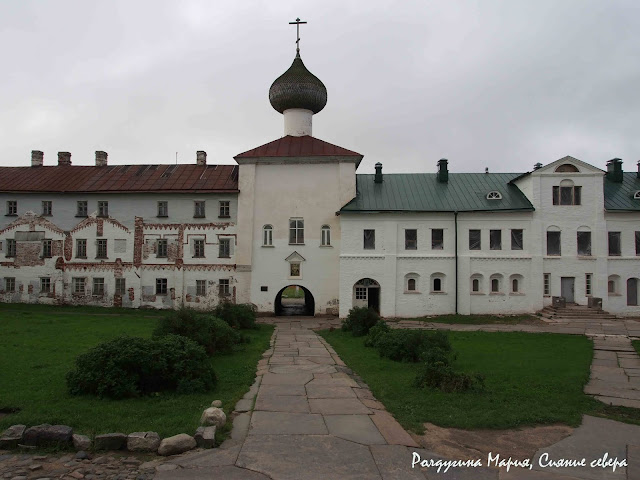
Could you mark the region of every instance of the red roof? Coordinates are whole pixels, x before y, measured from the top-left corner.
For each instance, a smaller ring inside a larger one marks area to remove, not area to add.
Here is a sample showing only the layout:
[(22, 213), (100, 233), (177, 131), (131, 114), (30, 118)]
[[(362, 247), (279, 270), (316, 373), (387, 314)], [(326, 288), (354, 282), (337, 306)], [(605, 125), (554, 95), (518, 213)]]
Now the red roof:
[(0, 191), (7, 192), (152, 192), (167, 191), (188, 193), (193, 192), (238, 192), (238, 167), (234, 165), (163, 165), (121, 165), (100, 167), (96, 166), (52, 166), (30, 167), (0, 167)]
[(234, 158), (277, 157), (316, 156), (355, 156), (362, 157), (361, 154), (343, 148), (310, 136), (286, 136), (235, 156)]

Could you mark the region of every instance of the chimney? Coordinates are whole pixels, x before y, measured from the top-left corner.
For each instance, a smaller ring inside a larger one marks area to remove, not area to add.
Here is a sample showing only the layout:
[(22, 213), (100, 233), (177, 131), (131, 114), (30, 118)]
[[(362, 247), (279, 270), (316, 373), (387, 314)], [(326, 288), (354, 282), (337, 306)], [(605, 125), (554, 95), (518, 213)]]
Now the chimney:
[(203, 166), (207, 165), (206, 159), (207, 157), (207, 153), (204, 151), (197, 151), (197, 160), (196, 164), (199, 165)]
[(70, 166), (71, 164), (71, 153), (69, 152), (58, 152), (58, 166)]
[(107, 159), (108, 155), (107, 152), (101, 151), (96, 151), (95, 154), (95, 165), (99, 167), (102, 167), (107, 166)]
[(44, 155), (42, 151), (35, 150), (31, 150), (31, 165), (32, 167), (36, 167), (43, 166), (43, 155)]
[(534, 165), (534, 170), (538, 170), (538, 169), (542, 168), (543, 164), (539, 162)]
[(440, 159), (438, 162), (438, 167), (437, 178), (438, 182), (445, 183), (449, 182), (448, 181), (448, 170), (447, 166), (448, 164), (448, 160), (446, 159)]
[(377, 183), (381, 183), (383, 182), (382, 169), (382, 164), (379, 162), (375, 164), (375, 173), (374, 182)]
[(618, 158), (615, 158), (607, 162), (607, 172), (606, 176), (610, 181), (618, 183), (622, 183), (623, 179), (622, 160)]

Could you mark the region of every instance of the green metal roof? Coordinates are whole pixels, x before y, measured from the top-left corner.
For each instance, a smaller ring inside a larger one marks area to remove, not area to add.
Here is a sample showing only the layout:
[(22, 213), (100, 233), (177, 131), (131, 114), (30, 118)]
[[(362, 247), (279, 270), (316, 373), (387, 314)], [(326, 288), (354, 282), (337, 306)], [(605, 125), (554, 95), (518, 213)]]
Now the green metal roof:
[(640, 211), (640, 200), (633, 198), (635, 192), (640, 191), (640, 179), (635, 172), (623, 172), (623, 183), (612, 182), (604, 175), (604, 188), (605, 210), (610, 211)]
[[(340, 212), (375, 212), (396, 211), (419, 212), (510, 211), (516, 210), (525, 211), (534, 211), (533, 205), (515, 185), (507, 183), (519, 174), (515, 173), (449, 173), (447, 183), (438, 182), (436, 173), (425, 173), (423, 174), (383, 174), (383, 183), (375, 184), (373, 174), (357, 174), (356, 179), (357, 196), (342, 208)], [(498, 191), (503, 197), (499, 200), (487, 200), (487, 194), (492, 191)]]

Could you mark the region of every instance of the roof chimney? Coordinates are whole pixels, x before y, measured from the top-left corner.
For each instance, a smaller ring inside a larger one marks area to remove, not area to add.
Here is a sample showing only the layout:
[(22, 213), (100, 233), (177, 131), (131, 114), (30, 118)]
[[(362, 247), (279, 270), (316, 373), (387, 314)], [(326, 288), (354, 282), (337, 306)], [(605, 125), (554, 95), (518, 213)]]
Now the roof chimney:
[(207, 157), (207, 153), (204, 151), (197, 151), (197, 160), (196, 164), (199, 165), (207, 165), (206, 159)]
[(618, 183), (622, 183), (623, 179), (622, 160), (618, 158), (615, 158), (607, 162), (607, 172), (606, 176), (610, 181)]
[(107, 152), (101, 151), (96, 151), (95, 154), (95, 165), (99, 167), (102, 167), (107, 166), (107, 159), (108, 155)]
[(448, 181), (448, 170), (447, 166), (448, 164), (448, 160), (446, 159), (440, 159), (438, 162), (438, 167), (437, 178), (438, 182), (445, 183), (449, 182)]
[(543, 164), (539, 162), (534, 165), (534, 170), (538, 170), (538, 169), (542, 168)]
[(70, 166), (71, 164), (71, 153), (69, 152), (58, 152), (58, 166)]
[(31, 150), (31, 166), (34, 167), (43, 166), (43, 155), (44, 155), (42, 151), (35, 150)]
[(487, 167), (485, 167), (485, 174), (488, 174), (489, 172), (489, 168)]
[(381, 183), (383, 182), (382, 169), (382, 164), (379, 162), (375, 164), (375, 173), (374, 182), (377, 183)]

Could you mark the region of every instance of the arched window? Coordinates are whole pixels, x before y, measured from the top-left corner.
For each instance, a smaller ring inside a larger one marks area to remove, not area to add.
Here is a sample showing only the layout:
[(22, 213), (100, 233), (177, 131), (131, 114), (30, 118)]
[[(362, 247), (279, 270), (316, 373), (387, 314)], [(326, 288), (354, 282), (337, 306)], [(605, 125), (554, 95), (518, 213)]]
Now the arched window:
[(434, 278), (433, 285), (433, 290), (434, 292), (438, 292), (442, 291), (442, 280), (439, 278)]
[(415, 273), (409, 273), (405, 275), (404, 281), (405, 289), (405, 293), (410, 292), (419, 292), (419, 274)]
[(639, 190), (634, 193), (634, 197), (632, 198), (636, 199), (640, 199), (640, 190)]
[(495, 293), (499, 292), (499, 281), (497, 278), (493, 278), (491, 281), (491, 288), (493, 293)]
[(480, 282), (478, 278), (474, 278), (472, 281), (472, 291), (476, 293), (480, 291)]
[(273, 227), (270, 225), (265, 225), (263, 228), (263, 246), (272, 246), (273, 236)]
[(555, 172), (579, 172), (579, 169), (575, 166), (571, 164), (566, 163), (559, 166), (555, 169)]
[(486, 197), (489, 200), (497, 200), (502, 199), (502, 196), (500, 192), (496, 191), (492, 191), (488, 193)]
[(445, 293), (445, 275), (442, 273), (435, 273), (431, 275), (431, 293)]
[(514, 293), (518, 293), (519, 291), (519, 283), (518, 279), (513, 279), (512, 282), (512, 292)]
[(516, 274), (510, 276), (510, 280), (511, 292), (513, 294), (523, 294), (523, 287), (524, 287), (522, 275)]
[(409, 280), (408, 278), (407, 289), (409, 291), (415, 291), (416, 289), (416, 281), (414, 278), (410, 278)]
[(322, 226), (321, 237), (321, 246), (330, 246), (331, 244), (331, 230), (329, 225), (324, 225)]

